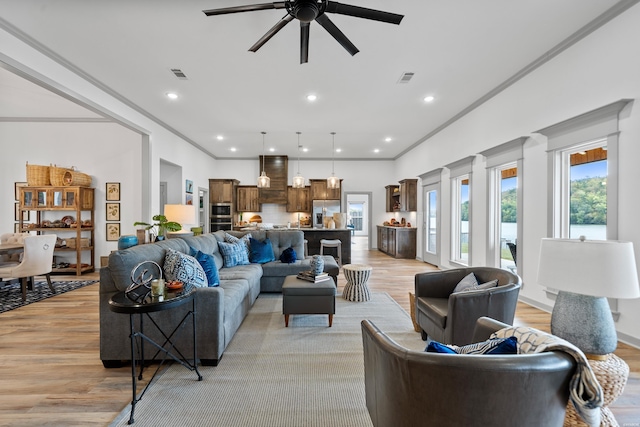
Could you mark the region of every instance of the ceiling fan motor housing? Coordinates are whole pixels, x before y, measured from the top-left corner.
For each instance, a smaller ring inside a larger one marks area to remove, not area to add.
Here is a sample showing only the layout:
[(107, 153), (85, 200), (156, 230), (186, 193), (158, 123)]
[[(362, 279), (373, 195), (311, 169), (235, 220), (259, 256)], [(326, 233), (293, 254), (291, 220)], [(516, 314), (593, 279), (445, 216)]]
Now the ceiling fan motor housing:
[(289, 10), (290, 14), (300, 21), (307, 23), (312, 22), (320, 13), (320, 8), (316, 0), (297, 0), (289, 2)]

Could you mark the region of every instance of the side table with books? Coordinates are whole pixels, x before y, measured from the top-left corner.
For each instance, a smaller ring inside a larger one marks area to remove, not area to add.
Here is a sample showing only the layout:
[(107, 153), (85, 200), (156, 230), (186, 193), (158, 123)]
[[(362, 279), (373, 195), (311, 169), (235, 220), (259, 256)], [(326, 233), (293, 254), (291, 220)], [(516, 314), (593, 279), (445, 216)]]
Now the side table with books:
[(332, 277), (327, 275), (327, 278), (320, 280), (300, 279), (295, 275), (290, 275), (285, 278), (282, 288), (283, 300), (283, 314), (285, 318), (285, 327), (289, 326), (290, 315), (313, 314), (324, 314), (328, 315), (329, 327), (332, 327), (333, 316), (335, 313), (335, 299), (336, 287)]

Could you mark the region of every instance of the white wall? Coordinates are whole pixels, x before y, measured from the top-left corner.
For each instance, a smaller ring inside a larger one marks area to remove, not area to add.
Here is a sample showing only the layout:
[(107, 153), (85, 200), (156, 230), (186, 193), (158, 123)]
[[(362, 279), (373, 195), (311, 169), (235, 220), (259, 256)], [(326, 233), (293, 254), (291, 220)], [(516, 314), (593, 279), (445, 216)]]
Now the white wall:
[[(547, 236), (547, 173), (546, 138), (533, 132), (624, 98), (638, 99), (640, 91), (640, 55), (635, 55), (636, 41), (640, 39), (640, 6), (635, 6), (583, 40), (398, 160), (395, 169), (406, 175), (418, 175), (522, 136), (531, 136), (524, 144), (524, 164), (522, 172), (524, 191), (524, 231), (522, 236), (524, 261), (522, 266), (524, 286), (520, 295), (526, 300), (548, 310), (553, 304), (537, 283), (537, 268), (540, 239)], [(635, 103), (624, 109), (620, 119), (620, 133), (619, 239), (634, 242), (637, 258), (640, 253), (640, 230), (637, 213), (640, 208), (637, 186), (640, 181), (640, 169), (636, 163), (640, 156), (640, 111)], [(474, 163), (472, 184), (473, 224), (472, 237), (473, 241), (472, 254), (473, 264), (479, 265), (484, 263), (486, 251), (483, 243), (486, 239), (486, 177), (484, 159), (479, 155)], [(640, 345), (640, 299), (620, 301), (621, 316), (617, 324), (620, 339)], [(445, 172), (441, 196), (442, 216), (443, 262), (447, 266), (450, 232), (450, 198), (448, 176)]]

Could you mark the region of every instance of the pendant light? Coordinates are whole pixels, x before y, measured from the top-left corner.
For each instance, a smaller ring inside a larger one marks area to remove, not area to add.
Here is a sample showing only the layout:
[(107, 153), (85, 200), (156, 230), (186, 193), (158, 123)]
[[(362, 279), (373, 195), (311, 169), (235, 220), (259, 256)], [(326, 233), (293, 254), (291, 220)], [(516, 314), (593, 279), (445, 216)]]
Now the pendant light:
[(305, 179), (300, 173), (300, 151), (301, 147), (300, 142), (300, 136), (301, 132), (296, 132), (298, 136), (298, 143), (297, 147), (298, 153), (298, 170), (292, 181), (292, 188), (304, 188), (305, 186)]
[(262, 166), (262, 170), (261, 174), (258, 179), (257, 183), (257, 187), (260, 188), (269, 188), (270, 186), (270, 179), (266, 174), (264, 170), (265, 147), (265, 138), (266, 132), (263, 131), (262, 133), (261, 131), (263, 144)]
[(340, 180), (339, 178), (335, 176), (334, 166), (335, 160), (334, 161), (335, 153), (335, 132), (331, 132), (332, 137), (333, 141), (332, 146), (332, 172), (331, 176), (327, 179), (327, 188), (330, 189), (339, 189), (340, 187)]

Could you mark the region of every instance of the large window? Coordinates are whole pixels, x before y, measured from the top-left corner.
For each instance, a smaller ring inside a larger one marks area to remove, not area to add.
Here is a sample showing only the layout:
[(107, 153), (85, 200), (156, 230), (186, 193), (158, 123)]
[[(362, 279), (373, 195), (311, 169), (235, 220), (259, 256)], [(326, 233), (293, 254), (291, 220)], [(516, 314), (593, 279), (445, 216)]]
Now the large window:
[(475, 156), (471, 156), (446, 166), (450, 169), (451, 189), (451, 262), (463, 265), (471, 265), (472, 243), (472, 202), (471, 193), (472, 167)]
[(522, 206), (523, 190), (522, 180), (523, 158), (523, 147), (527, 137), (521, 137), (480, 153), (486, 157), (488, 182), (487, 186), (488, 208), (488, 217), (486, 246), (487, 252), (487, 265), (506, 269), (522, 274), (522, 253), (524, 247), (522, 237)]

